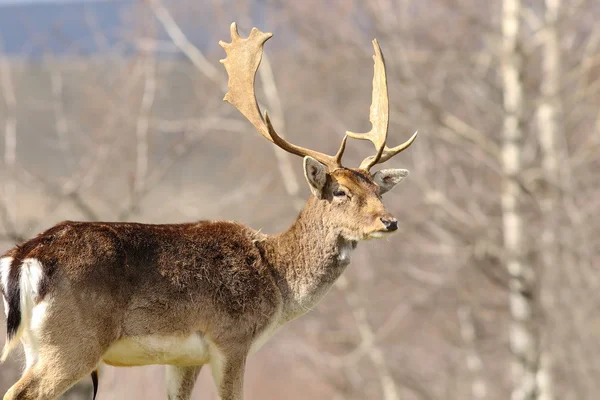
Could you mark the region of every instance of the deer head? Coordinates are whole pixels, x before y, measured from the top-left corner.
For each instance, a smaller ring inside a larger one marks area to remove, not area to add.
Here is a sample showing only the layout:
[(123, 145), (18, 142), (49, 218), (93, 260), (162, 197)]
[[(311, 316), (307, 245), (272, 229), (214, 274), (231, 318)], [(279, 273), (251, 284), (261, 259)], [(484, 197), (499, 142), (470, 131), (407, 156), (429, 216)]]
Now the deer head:
[[(256, 73), (261, 62), (264, 43), (273, 35), (253, 28), (248, 38), (243, 38), (239, 35), (236, 24), (232, 23), (230, 28), (232, 43), (219, 42), (228, 56), (220, 61), (225, 67), (229, 77), (228, 84), (229, 91), (223, 98), (237, 108), (252, 124), (262, 136), (287, 152), (304, 157), (304, 173), (314, 198), (307, 203), (320, 212), (322, 223), (338, 230), (346, 240), (358, 240), (382, 237), (397, 230), (397, 220), (386, 211), (380, 196), (390, 190), (409, 174), (406, 169), (386, 169), (371, 173), (370, 169), (377, 164), (383, 163), (410, 146), (417, 136), (416, 132), (411, 138), (399, 146), (392, 148), (386, 146), (389, 113), (387, 84), (384, 59), (377, 41), (373, 41), (375, 62), (373, 83), (372, 102), (370, 109), (371, 131), (364, 133), (356, 133), (347, 131), (336, 154), (332, 156), (289, 143), (278, 135), (272, 125), (267, 113), (263, 116), (256, 100), (254, 84)], [(343, 168), (341, 161), (348, 137), (371, 141), (375, 147), (376, 153), (364, 159), (359, 168)]]

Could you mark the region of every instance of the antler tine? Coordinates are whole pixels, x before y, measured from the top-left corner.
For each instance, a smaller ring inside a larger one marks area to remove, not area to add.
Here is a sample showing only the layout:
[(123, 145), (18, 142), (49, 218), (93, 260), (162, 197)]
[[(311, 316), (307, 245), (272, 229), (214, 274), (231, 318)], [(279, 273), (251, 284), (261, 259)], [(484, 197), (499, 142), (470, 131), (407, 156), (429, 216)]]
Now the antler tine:
[(364, 159), (360, 166), (361, 169), (369, 170), (372, 166), (376, 164), (380, 164), (390, 159), (396, 155), (410, 146), (414, 141), (418, 134), (417, 130), (408, 140), (401, 144), (391, 149), (385, 146), (383, 151), (378, 160), (374, 162), (376, 156), (370, 156)]
[(266, 112), (263, 118), (256, 99), (254, 85), (256, 73), (262, 59), (264, 43), (272, 37), (272, 33), (262, 32), (256, 28), (252, 29), (250, 35), (245, 39), (239, 35), (235, 21), (230, 27), (232, 43), (227, 43), (220, 40), (219, 45), (225, 49), (227, 57), (220, 61), (225, 67), (229, 77), (228, 84), (228, 91), (224, 98), (239, 110), (265, 138), (284, 150), (299, 156), (311, 156), (332, 170), (341, 167), (341, 159), (345, 146), (345, 137), (336, 156), (332, 156), (291, 144), (279, 136), (274, 129)]
[(345, 135), (341, 143), (340, 147), (338, 151), (334, 157), (335, 162), (340, 168), (341, 166), (341, 161), (343, 154), (345, 150), (347, 140), (348, 136), (346, 135)]
[(389, 110), (389, 104), (385, 66), (384, 58), (377, 40), (372, 41), (375, 52), (374, 58), (374, 71), (372, 95), (372, 103), (370, 109), (370, 120), (372, 127), (370, 131), (365, 133), (356, 133), (348, 131), (346, 133), (349, 137), (362, 140), (368, 140), (372, 142), (376, 149), (376, 155), (368, 157), (369, 161), (365, 160), (361, 165), (361, 169), (366, 169), (367, 171), (378, 162), (383, 153), (387, 137)]

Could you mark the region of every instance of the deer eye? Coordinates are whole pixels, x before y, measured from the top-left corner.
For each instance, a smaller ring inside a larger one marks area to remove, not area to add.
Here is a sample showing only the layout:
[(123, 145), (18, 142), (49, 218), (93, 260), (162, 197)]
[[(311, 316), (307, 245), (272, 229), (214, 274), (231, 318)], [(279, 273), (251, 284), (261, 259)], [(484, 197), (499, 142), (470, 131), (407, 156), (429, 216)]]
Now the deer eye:
[(334, 190), (333, 195), (336, 197), (344, 197), (346, 196), (346, 192), (343, 190), (339, 190), (339, 189), (335, 191)]

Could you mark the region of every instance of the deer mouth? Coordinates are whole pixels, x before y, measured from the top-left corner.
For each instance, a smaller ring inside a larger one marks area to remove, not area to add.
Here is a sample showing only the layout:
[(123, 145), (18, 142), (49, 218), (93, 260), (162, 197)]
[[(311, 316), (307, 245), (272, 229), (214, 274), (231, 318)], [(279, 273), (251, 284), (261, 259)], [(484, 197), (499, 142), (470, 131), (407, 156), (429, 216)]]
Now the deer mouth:
[(369, 239), (383, 238), (390, 235), (398, 230), (398, 222), (395, 218), (391, 217), (385, 217), (379, 218), (382, 227), (368, 234)]
[(392, 231), (385, 229), (381, 230), (379, 230), (372, 232), (369, 234), (367, 239), (379, 239), (388, 237), (396, 232), (396, 230)]

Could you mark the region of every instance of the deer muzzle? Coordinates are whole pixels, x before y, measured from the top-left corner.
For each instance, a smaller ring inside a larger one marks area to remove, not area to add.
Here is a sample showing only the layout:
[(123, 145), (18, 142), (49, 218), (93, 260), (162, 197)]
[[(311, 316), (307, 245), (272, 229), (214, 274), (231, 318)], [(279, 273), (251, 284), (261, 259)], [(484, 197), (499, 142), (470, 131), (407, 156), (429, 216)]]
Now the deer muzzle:
[(380, 220), (384, 227), (386, 231), (391, 232), (396, 231), (398, 228), (398, 222), (396, 218), (390, 217), (381, 217)]

